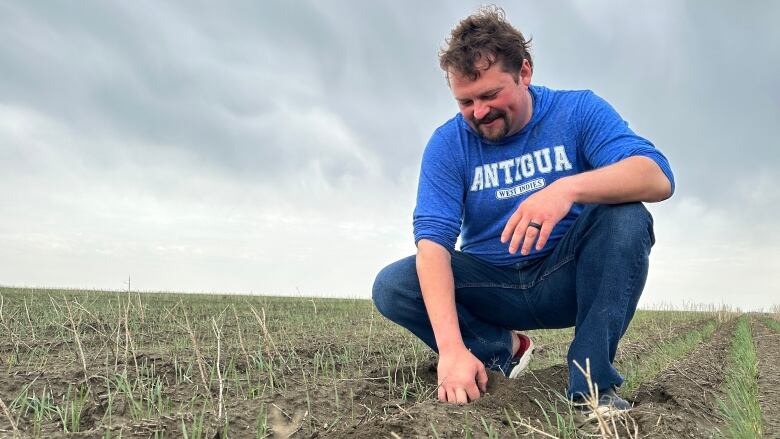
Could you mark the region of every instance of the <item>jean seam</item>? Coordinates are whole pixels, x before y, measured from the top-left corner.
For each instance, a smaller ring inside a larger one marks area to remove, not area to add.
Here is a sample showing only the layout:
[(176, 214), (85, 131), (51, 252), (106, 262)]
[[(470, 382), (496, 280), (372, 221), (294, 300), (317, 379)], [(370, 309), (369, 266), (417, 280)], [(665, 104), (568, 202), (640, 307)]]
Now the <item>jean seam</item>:
[(551, 268), (543, 273), (542, 278), (541, 276), (540, 281), (543, 280), (551, 274), (570, 262), (574, 259), (574, 255), (573, 253), (568, 255), (556, 264)]
[(538, 317), (534, 307), (530, 301), (528, 299), (527, 294), (522, 297), (526, 304), (526, 308), (527, 308), (529, 313), (533, 318), (536, 322), (540, 329), (546, 329), (546, 325), (543, 324)]
[(470, 283), (456, 284), (455, 287), (456, 289), (465, 288), (491, 288), (514, 289), (524, 289), (521, 285), (515, 284), (496, 283), (482, 282), (478, 282), (474, 283)]
[(556, 271), (573, 260), (575, 255), (572, 253), (564, 258), (542, 274), (540, 278), (529, 283), (520, 284), (519, 289), (525, 290), (531, 288), (544, 281), (548, 277)]

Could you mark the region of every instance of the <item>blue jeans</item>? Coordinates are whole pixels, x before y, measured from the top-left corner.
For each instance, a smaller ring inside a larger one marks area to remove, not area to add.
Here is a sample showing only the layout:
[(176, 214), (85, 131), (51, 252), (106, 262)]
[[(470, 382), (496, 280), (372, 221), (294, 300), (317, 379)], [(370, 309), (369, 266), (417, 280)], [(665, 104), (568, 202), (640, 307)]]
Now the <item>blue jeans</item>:
[[(465, 346), (489, 368), (507, 373), (512, 358), (510, 330), (575, 327), (575, 334), (567, 355), (570, 397), (589, 392), (584, 376), (574, 365), (575, 359), (584, 369), (585, 359), (589, 358), (593, 383), (602, 389), (620, 385), (624, 379), (613, 366), (618, 343), (632, 319), (647, 276), (649, 255), (654, 239), (651, 215), (640, 202), (614, 205), (591, 205), (586, 207), (567, 233), (549, 254), (509, 266), (494, 266), (459, 251), (453, 251), (451, 261), (455, 285), (455, 298), (460, 328)], [(373, 299), (377, 308), (384, 316), (409, 330), (435, 351), (437, 346), (424, 304), (417, 274), (415, 256), (409, 256), (386, 267), (378, 274), (373, 287)]]

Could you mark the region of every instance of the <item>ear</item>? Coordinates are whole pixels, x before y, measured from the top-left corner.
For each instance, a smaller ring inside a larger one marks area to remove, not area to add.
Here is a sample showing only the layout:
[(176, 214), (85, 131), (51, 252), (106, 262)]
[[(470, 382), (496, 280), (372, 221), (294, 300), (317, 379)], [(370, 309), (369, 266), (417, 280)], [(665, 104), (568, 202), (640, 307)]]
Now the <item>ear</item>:
[(528, 60), (524, 59), (520, 71), (519, 79), (522, 84), (527, 87), (530, 85), (533, 72), (533, 70)]

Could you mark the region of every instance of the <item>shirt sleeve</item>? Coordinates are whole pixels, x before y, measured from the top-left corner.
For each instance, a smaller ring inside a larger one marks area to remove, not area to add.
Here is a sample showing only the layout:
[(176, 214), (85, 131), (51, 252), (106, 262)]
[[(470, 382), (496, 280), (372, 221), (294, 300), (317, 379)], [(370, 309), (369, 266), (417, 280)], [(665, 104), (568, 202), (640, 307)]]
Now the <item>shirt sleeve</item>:
[(673, 194), (675, 189), (675, 182), (671, 167), (666, 157), (648, 140), (635, 134), (611, 105), (589, 90), (583, 98), (580, 104), (580, 114), (582, 126), (580, 133), (580, 141), (585, 160), (594, 168), (602, 167), (632, 156), (645, 156), (655, 161), (669, 180)]
[(413, 216), (413, 224), (415, 245), (422, 239), (428, 239), (441, 245), (450, 251), (454, 251), (457, 239), (460, 233), (464, 201), (464, 193), (465, 182), (461, 171), (463, 167), (456, 158), (452, 146), (440, 129), (433, 134), (426, 147), (423, 155), (419, 180), (416, 205)]

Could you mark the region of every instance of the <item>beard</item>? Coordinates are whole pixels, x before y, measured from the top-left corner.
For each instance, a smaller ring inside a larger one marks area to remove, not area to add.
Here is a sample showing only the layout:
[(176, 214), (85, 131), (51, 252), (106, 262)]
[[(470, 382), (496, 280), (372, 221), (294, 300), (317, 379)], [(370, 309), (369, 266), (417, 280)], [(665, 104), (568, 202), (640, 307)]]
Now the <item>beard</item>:
[[(504, 111), (493, 110), (480, 120), (475, 120), (474, 123), (480, 135), (488, 141), (496, 142), (501, 140), (506, 137), (509, 131), (509, 122), (507, 114)], [(502, 126), (493, 126), (489, 127), (484, 125), (488, 124), (500, 118), (503, 122)]]

